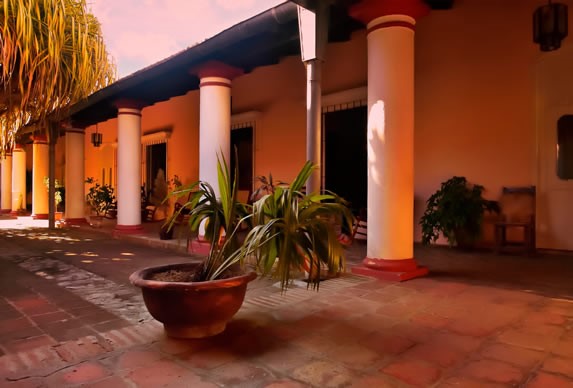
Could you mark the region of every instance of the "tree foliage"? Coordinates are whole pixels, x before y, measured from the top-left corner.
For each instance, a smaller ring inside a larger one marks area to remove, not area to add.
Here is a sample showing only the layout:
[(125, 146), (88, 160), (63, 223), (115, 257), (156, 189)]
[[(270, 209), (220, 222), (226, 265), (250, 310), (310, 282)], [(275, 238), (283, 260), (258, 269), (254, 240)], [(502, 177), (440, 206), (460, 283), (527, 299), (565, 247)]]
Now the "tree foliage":
[(23, 126), (33, 124), (41, 129), (46, 128), (48, 120), (57, 121), (64, 117), (67, 108), (95, 91), (112, 83), (116, 76), (115, 65), (106, 50), (99, 22), (87, 9), (86, 0), (0, 0), (0, 145), (2, 152), (12, 147), (16, 136)]

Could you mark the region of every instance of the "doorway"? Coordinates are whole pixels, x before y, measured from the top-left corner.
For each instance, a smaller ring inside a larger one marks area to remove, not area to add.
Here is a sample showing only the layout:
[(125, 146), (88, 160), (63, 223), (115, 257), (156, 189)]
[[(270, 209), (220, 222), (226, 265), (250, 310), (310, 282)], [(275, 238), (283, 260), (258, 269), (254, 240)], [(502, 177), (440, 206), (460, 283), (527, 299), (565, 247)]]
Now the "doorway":
[(146, 199), (149, 199), (153, 193), (154, 182), (159, 171), (162, 170), (164, 175), (165, 180), (167, 180), (166, 171), (167, 156), (166, 143), (159, 143), (159, 144), (146, 145), (146, 162), (145, 187), (145, 193)]
[(367, 106), (359, 106), (354, 108), (324, 113), (324, 188), (334, 192), (348, 201), (353, 211), (357, 213), (367, 205)]
[[(235, 165), (238, 169), (238, 177), (237, 181), (238, 185), (239, 196), (241, 201), (247, 201), (253, 187), (253, 127), (250, 126), (231, 130), (231, 161), (230, 165), (231, 169), (231, 176), (234, 180)], [(237, 151), (237, 157), (235, 157), (235, 148)]]

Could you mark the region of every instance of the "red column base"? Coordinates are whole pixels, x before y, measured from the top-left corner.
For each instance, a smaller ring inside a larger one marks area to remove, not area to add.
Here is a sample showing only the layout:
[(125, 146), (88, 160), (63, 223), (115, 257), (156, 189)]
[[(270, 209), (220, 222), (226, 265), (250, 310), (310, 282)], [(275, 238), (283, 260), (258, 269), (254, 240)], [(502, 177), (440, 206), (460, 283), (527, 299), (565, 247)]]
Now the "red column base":
[(43, 220), (47, 220), (49, 218), (49, 214), (33, 214), (32, 217), (34, 219)]
[(0, 214), (7, 214), (11, 213), (11, 209), (0, 209)]
[(84, 225), (88, 224), (87, 219), (85, 218), (65, 218), (62, 220), (65, 225)]
[(0, 210), (0, 215), (1, 215), (3, 219), (17, 219), (18, 214), (15, 212), (10, 211), (12, 210), (8, 210), (8, 212), (3, 211), (5, 210)]
[(141, 224), (137, 225), (116, 225), (115, 229), (113, 231), (113, 236), (131, 234), (140, 234), (144, 232), (144, 229)]
[(398, 281), (404, 281), (427, 275), (429, 272), (428, 267), (418, 266), (414, 259), (394, 260), (365, 258), (363, 261), (363, 265), (352, 267), (352, 273), (376, 278), (381, 280)]
[(193, 239), (189, 242), (188, 251), (190, 253), (191, 253), (203, 255), (207, 256), (209, 254), (210, 250), (210, 242), (203, 240)]

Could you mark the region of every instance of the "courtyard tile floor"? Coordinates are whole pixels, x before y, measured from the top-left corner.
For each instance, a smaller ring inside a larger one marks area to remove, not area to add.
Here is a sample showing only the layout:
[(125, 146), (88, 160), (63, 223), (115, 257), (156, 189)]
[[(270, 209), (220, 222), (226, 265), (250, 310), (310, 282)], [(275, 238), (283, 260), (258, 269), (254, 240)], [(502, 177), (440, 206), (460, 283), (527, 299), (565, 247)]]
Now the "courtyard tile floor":
[[(490, 253), (459, 254), (439, 249), (419, 250), (420, 261), (430, 267), (431, 276), (402, 283), (383, 282), (349, 274), (324, 282), (319, 292), (309, 291), (301, 281), (284, 295), (270, 279), (253, 281), (243, 307), (223, 334), (205, 340), (175, 340), (164, 337), (161, 325), (147, 315), (138, 292), (126, 282), (130, 272), (143, 266), (196, 259), (183, 254), (110, 238), (106, 233), (95, 233), (86, 229), (49, 232), (41, 229), (14, 229), (0, 223), (0, 326), (0, 387), (409, 387), (573, 387), (573, 305), (570, 257), (547, 258), (498, 257), (497, 268)], [(467, 274), (474, 265), (476, 275), (491, 267), (505, 272), (511, 263), (522, 263), (515, 279), (508, 273), (503, 277), (494, 272), (480, 279)], [(363, 247), (357, 246), (350, 253), (351, 258), (363, 256)], [(459, 256), (456, 261), (448, 261), (451, 255)], [(469, 264), (462, 270), (460, 259)]]

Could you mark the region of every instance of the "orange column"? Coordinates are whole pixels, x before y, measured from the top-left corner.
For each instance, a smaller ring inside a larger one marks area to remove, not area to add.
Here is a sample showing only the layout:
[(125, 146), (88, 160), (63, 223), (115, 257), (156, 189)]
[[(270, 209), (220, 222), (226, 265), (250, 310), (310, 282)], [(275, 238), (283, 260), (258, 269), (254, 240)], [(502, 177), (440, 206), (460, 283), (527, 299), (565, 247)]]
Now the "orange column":
[(22, 145), (16, 144), (13, 151), (12, 162), (13, 167), (12, 172), (12, 205), (11, 214), (16, 215), (22, 210), (26, 210), (26, 154)]
[(33, 169), (32, 173), (33, 177), (32, 184), (32, 216), (36, 219), (48, 219), (48, 208), (49, 204), (48, 199), (48, 189), (43, 180), (49, 176), (49, 154), (47, 138), (44, 135), (34, 136), (33, 147)]
[(417, 265), (413, 257), (414, 209), (414, 35), (416, 19), (426, 14), (430, 10), (422, 0), (366, 0), (352, 7), (350, 14), (367, 25), (368, 69), (368, 126), (367, 130), (368, 168), (368, 217), (367, 254), (362, 266), (352, 269), (356, 273), (391, 280), (402, 281), (427, 274), (427, 269)]
[(6, 152), (3, 160), (1, 160), (1, 181), (0, 204), (0, 213), (10, 213), (12, 204), (12, 176), (13, 170), (12, 155), (12, 151)]
[(84, 191), (85, 171), (85, 130), (82, 128), (67, 128), (65, 138), (65, 153), (66, 157), (65, 172), (65, 183), (66, 187), (65, 194), (65, 201), (66, 205), (65, 214), (65, 220), (66, 224), (82, 224), (87, 223), (85, 216), (85, 195)]

